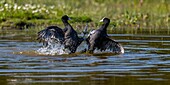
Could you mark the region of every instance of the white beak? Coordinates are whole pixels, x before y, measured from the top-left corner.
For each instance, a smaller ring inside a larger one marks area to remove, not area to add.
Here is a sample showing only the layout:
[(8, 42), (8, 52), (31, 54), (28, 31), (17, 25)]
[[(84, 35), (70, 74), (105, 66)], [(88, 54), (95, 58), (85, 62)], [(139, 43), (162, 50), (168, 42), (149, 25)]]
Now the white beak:
[(102, 22), (103, 22), (104, 18), (99, 21)]
[(71, 20), (70, 16), (68, 19), (69, 20)]

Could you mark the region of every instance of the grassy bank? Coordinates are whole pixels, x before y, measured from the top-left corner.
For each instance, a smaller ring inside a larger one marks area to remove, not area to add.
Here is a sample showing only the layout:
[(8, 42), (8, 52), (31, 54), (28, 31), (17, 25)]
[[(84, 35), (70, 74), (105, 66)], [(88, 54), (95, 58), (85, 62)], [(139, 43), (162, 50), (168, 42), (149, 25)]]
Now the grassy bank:
[(71, 22), (75, 28), (82, 28), (82, 27), (85, 23), (89, 23), (90, 27), (92, 27), (96, 28), (100, 23), (98, 22), (101, 18), (105, 17), (109, 17), (111, 20), (111, 24), (109, 28), (109, 29), (116, 28), (121, 29), (119, 28), (140, 29), (144, 29), (151, 28), (155, 30), (164, 28), (169, 29), (170, 27), (170, 0), (130, 0), (132, 1), (126, 0), (1, 0), (0, 3), (0, 23), (1, 29), (14, 28), (21, 29), (33, 27), (42, 27), (42, 28), (48, 25), (61, 25), (62, 27), (62, 23), (60, 19), (62, 15), (66, 14), (72, 17), (72, 21), (69, 22)]

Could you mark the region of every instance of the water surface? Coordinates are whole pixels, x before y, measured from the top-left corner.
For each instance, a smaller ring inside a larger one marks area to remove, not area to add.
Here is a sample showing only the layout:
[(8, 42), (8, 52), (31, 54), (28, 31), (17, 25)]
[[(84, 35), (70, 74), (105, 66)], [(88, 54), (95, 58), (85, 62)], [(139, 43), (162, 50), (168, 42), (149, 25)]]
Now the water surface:
[(42, 45), (36, 41), (36, 33), (32, 32), (32, 34), (28, 33), (31, 31), (17, 31), (13, 32), (7, 31), (1, 31), (0, 34), (0, 83), (3, 85), (21, 85), (25, 84), (38, 85), (44, 85), (48, 84), (53, 85), (145, 85), (166, 85), (170, 84), (170, 41), (170, 35), (165, 32), (157, 33), (146, 33), (148, 32), (143, 33), (131, 34), (125, 33), (127, 34), (121, 33), (110, 33), (109, 36), (122, 44), (125, 49), (125, 53), (120, 55), (106, 54), (96, 54), (92, 55), (88, 54), (80, 54), (80, 53), (68, 55), (57, 55), (53, 56), (49, 55), (40, 55), (36, 53), (36, 50), (42, 47)]

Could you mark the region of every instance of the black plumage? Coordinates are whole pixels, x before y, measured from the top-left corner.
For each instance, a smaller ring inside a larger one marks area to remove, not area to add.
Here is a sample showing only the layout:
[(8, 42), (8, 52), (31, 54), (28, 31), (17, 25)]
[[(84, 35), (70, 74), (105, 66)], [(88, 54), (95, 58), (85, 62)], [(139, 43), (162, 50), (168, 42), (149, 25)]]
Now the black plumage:
[(54, 43), (52, 42), (63, 44), (64, 40), (64, 33), (62, 29), (56, 26), (50, 26), (46, 28), (47, 29), (41, 30), (39, 33), (38, 31), (38, 36), (37, 40), (41, 40), (39, 41), (44, 43), (43, 44), (45, 47), (49, 45), (49, 43)]
[(40, 43), (42, 41), (44, 45), (44, 46), (48, 46), (48, 43), (55, 42), (59, 43), (65, 46), (64, 47), (64, 48), (69, 50), (71, 54), (72, 53), (75, 53), (77, 48), (81, 43), (84, 39), (83, 38), (79, 38), (77, 33), (73, 28), (68, 22), (69, 19), (70, 21), (70, 19), (67, 15), (63, 15), (65, 16), (61, 16), (63, 17), (61, 18), (63, 23), (65, 27), (66, 28), (62, 29), (57, 26), (50, 26), (43, 30), (39, 32), (38, 33), (38, 40), (40, 40)]
[(121, 44), (120, 44), (114, 40), (110, 38), (109, 37), (107, 34), (107, 28), (110, 22), (110, 19), (106, 18), (103, 18), (102, 20), (103, 24), (102, 25), (99, 29), (91, 31), (88, 36), (86, 40), (88, 47), (88, 51), (91, 53), (93, 53), (95, 49), (102, 51), (109, 50), (113, 52), (114, 53), (124, 53), (124, 50)]

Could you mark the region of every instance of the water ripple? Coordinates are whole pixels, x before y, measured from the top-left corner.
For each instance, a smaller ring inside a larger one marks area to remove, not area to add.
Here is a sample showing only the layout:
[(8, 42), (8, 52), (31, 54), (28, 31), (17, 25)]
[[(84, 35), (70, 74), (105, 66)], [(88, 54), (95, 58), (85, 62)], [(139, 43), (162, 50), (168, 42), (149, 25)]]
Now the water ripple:
[[(41, 44), (34, 42), (29, 42), (17, 40), (7, 40), (9, 39), (0, 40), (0, 77), (5, 80), (10, 84), (14, 83), (15, 84), (20, 84), (33, 83), (37, 84), (48, 83), (74, 83), (94, 81), (97, 82), (104, 81), (112, 81), (118, 79), (121, 81), (126, 81), (129, 79), (135, 79), (130, 81), (134, 82), (141, 81), (145, 82), (152, 81), (160, 81), (164, 82), (169, 81), (170, 77), (168, 76), (170, 73), (170, 44), (170, 35), (145, 35), (123, 34), (110, 34), (115, 40), (120, 42), (125, 48), (125, 53), (120, 55), (115, 55), (109, 54), (111, 55), (102, 54), (98, 55), (82, 54), (78, 54), (55, 55), (56, 49), (54, 51), (53, 49), (54, 55), (42, 55), (36, 54), (38, 48), (40, 50)], [(77, 49), (80, 50), (86, 47), (85, 43)]]

